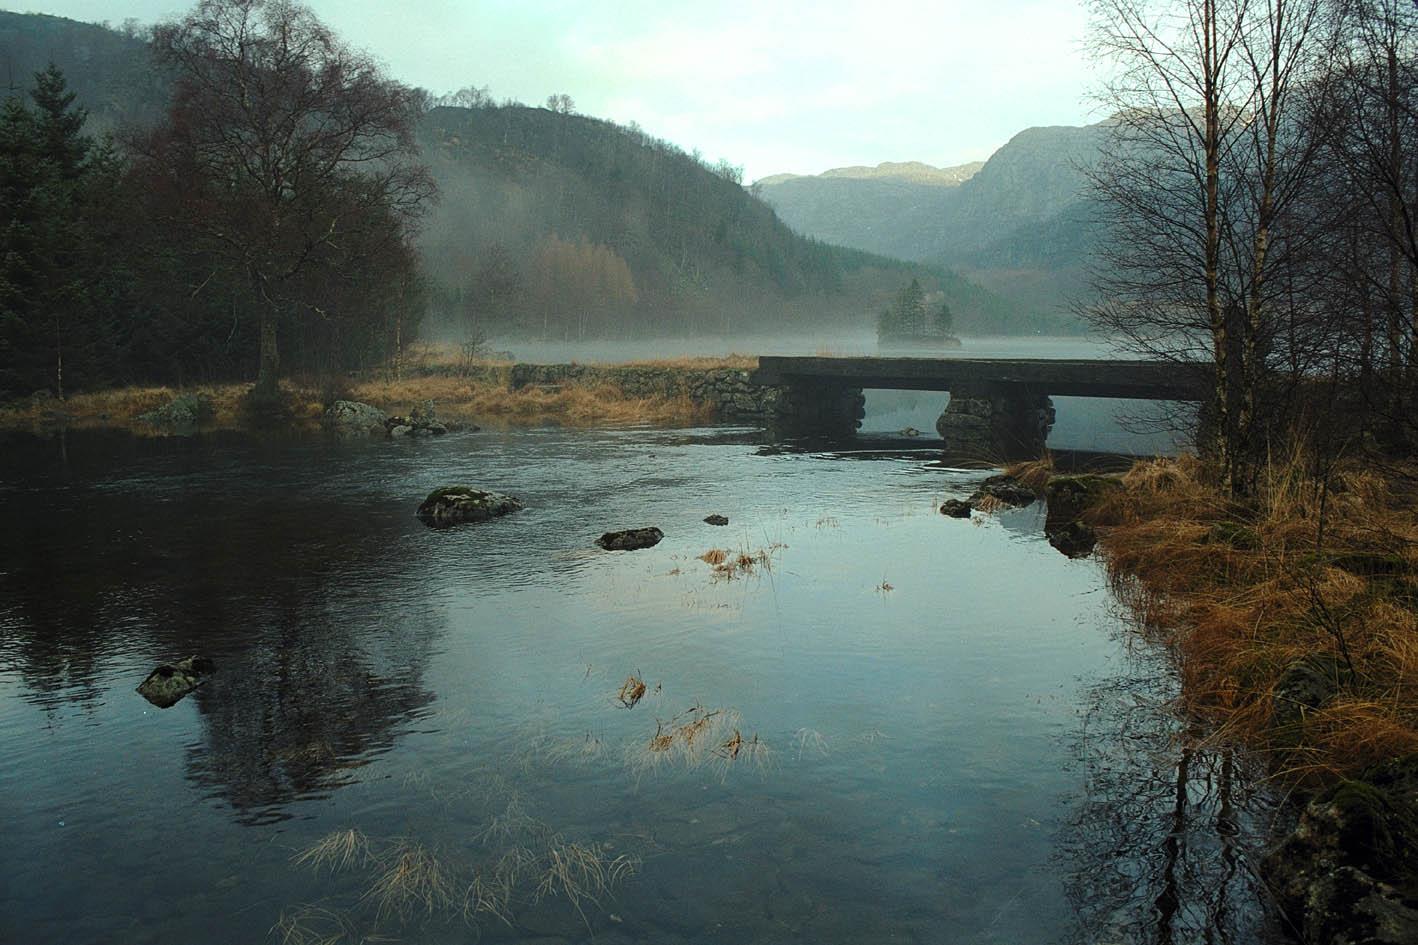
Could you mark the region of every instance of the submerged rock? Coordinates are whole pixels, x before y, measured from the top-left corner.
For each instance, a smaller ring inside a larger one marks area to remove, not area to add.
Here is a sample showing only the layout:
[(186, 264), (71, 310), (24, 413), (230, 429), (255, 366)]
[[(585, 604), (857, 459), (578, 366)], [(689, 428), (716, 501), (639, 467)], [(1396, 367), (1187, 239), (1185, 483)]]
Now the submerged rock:
[(208, 658), (194, 655), (170, 664), (163, 664), (154, 669), (135, 690), (156, 707), (165, 709), (175, 704), (204, 682), (216, 669), (215, 663)]
[(941, 505), (940, 510), (941, 514), (954, 518), (965, 519), (969, 519), (973, 510), (970, 502), (957, 499), (947, 499)]
[(705, 523), (716, 526), (727, 526), (729, 522), (728, 518), (719, 514), (711, 514), (703, 520)]
[(972, 507), (977, 506), (982, 500), (989, 498), (1007, 507), (1024, 507), (1033, 503), (1037, 497), (1034, 491), (1025, 486), (1013, 477), (1005, 475), (996, 475), (986, 479), (969, 500)]
[(1307, 805), (1295, 829), (1265, 859), (1261, 868), (1280, 905), (1307, 945), (1411, 945), (1418, 942), (1418, 911), (1412, 898), (1404, 893), (1413, 889), (1418, 869), (1418, 755), (1410, 755), (1371, 768), (1362, 779), (1342, 781)]
[(523, 504), (515, 497), (462, 485), (439, 488), (430, 493), (417, 510), (417, 517), (430, 527), (440, 528), (468, 522), (481, 522), (523, 509)]
[(637, 550), (652, 547), (660, 542), (664, 533), (657, 527), (645, 527), (605, 533), (595, 541), (598, 546), (608, 551), (625, 550)]
[(342, 400), (337, 400), (325, 413), (325, 425), (339, 435), (349, 436), (385, 435), (387, 415), (377, 407), (361, 402)]

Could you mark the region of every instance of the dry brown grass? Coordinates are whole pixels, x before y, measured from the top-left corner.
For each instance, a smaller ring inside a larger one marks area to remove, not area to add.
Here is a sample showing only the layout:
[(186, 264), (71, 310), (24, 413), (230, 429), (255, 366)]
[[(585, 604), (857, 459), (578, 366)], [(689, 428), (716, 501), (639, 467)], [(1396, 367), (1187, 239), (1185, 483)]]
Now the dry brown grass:
[[(1316, 781), (1351, 775), (1378, 761), (1418, 749), (1418, 515), (1396, 502), (1388, 484), (1365, 468), (1345, 469), (1332, 478), (1328, 495), (1308, 472), (1303, 455), (1278, 458), (1265, 469), (1255, 501), (1241, 505), (1220, 493), (1195, 457), (1139, 462), (1123, 477), (1125, 487), (1087, 515), (1100, 531), (1100, 547), (1115, 588), (1130, 602), (1144, 626), (1171, 646), (1177, 657), (1187, 709), (1215, 725), (1219, 735), (1271, 753), (1277, 771)], [(1277, 731), (1274, 721), (1275, 691), (1287, 669), (1304, 657), (1332, 658), (1347, 670), (1340, 693), (1321, 708), (1307, 710), (1301, 733)]]
[(1037, 492), (1042, 493), (1043, 489), (1055, 472), (1052, 455), (1046, 452), (1041, 458), (1034, 460), (1014, 463), (1004, 468), (1004, 474), (1014, 478), (1023, 485)]
[(767, 547), (754, 550), (744, 549), (737, 552), (725, 549), (711, 549), (698, 557), (711, 567), (714, 580), (733, 580), (739, 577), (750, 576), (760, 572), (771, 573), (773, 566), (773, 557), (787, 545), (780, 543), (771, 543)]
[[(549, 387), (531, 386), (513, 390), (509, 384), (509, 364), (483, 361), (464, 371), (437, 371), (445, 354), (424, 352), (397, 378), (383, 375), (349, 382), (339, 396), (369, 403), (391, 414), (405, 414), (412, 405), (433, 399), (441, 419), (504, 427), (555, 424), (574, 427), (640, 424), (681, 425), (712, 421), (713, 405), (696, 403), (686, 395), (633, 397), (608, 379), (587, 379)], [(0, 406), (0, 429), (40, 429), (61, 425), (73, 428), (125, 428), (141, 433), (158, 433), (137, 417), (167, 403), (180, 393), (196, 393), (210, 398), (216, 410), (204, 426), (213, 429), (240, 429), (248, 423), (243, 405), (249, 384), (227, 384), (176, 389), (158, 386), (121, 388), (73, 395), (65, 401), (23, 400)], [(314, 382), (291, 381), (283, 385), (291, 426), (314, 429), (320, 423), (328, 393)], [(756, 359), (734, 356), (728, 359), (684, 359), (636, 365), (694, 370), (728, 367), (748, 370), (756, 365)]]

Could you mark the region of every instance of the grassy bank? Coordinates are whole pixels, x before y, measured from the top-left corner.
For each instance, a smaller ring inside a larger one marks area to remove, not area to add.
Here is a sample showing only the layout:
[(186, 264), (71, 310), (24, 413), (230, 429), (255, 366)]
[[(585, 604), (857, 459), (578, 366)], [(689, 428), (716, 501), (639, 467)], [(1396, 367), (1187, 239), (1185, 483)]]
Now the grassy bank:
[[(605, 379), (573, 379), (554, 385), (511, 387), (511, 362), (465, 358), (453, 346), (426, 346), (414, 349), (399, 370), (368, 377), (343, 379), (336, 383), (294, 379), (282, 384), (290, 427), (317, 429), (329, 404), (338, 398), (369, 403), (391, 414), (405, 414), (415, 405), (433, 399), (440, 419), (489, 427), (553, 425), (578, 426), (637, 424), (685, 425), (713, 419), (713, 408), (682, 395), (633, 396)], [(251, 422), (244, 403), (249, 383), (185, 387), (135, 386), (75, 394), (64, 400), (33, 398), (0, 405), (0, 429), (113, 428), (152, 433), (154, 427), (140, 417), (166, 404), (181, 394), (197, 394), (210, 404), (211, 414), (202, 424), (208, 429), (243, 429)], [(749, 370), (757, 359), (733, 356), (636, 362), (618, 367), (690, 372), (723, 369)]]
[(1122, 478), (1123, 486), (1085, 514), (1101, 535), (1099, 547), (1116, 590), (1133, 606), (1145, 627), (1176, 653), (1186, 710), (1212, 724), (1215, 736), (1266, 753), (1275, 771), (1314, 787), (1355, 775), (1376, 763), (1418, 750), (1418, 515), (1396, 472), (1385, 477), (1357, 464), (1330, 474), (1325, 484), (1310, 475), (1304, 457), (1296, 455), (1268, 466), (1256, 499), (1243, 505), (1232, 501), (1212, 484), (1203, 465), (1192, 457), (1138, 463)]

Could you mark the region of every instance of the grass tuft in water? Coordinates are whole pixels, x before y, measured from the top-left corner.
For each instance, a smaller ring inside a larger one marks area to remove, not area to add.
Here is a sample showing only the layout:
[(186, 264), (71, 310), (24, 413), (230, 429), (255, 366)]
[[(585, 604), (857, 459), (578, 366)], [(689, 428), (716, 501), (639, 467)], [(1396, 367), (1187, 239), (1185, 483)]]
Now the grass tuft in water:
[(333, 873), (367, 865), (372, 855), (368, 838), (358, 830), (354, 828), (331, 832), (311, 846), (295, 855), (292, 859), (297, 865), (308, 865), (317, 872), (327, 869)]

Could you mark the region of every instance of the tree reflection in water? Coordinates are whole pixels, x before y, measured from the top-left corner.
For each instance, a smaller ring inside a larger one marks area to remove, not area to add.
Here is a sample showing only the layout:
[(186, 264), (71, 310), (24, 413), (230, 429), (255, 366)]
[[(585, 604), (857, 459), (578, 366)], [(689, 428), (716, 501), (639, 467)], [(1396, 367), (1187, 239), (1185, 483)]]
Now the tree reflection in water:
[(1148, 945), (1289, 943), (1257, 869), (1264, 845), (1279, 811), (1274, 795), (1263, 786), (1257, 764), (1180, 718), (1175, 710), (1175, 677), (1156, 654), (1132, 654), (1126, 672), (1089, 688), (1074, 753), (1084, 782), (1057, 846), (1067, 893), (1077, 915), (1072, 941), (1083, 943), (1144, 943)]

